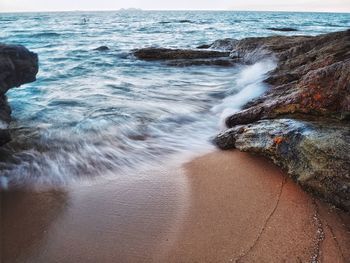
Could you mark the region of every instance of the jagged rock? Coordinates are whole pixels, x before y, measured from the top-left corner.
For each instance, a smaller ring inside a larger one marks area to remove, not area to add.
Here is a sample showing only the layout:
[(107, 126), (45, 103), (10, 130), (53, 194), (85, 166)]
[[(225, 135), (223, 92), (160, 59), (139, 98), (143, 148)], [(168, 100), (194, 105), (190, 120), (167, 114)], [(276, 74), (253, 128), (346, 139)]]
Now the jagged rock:
[(300, 36), (291, 37), (277, 36), (262, 38), (249, 38), (238, 41), (235, 47), (232, 51), (244, 59), (250, 59), (249, 54), (256, 52), (261, 52), (262, 56), (275, 56), (278, 60), (278, 65), (269, 75), (265, 82), (271, 85), (267, 92), (258, 98), (246, 104), (242, 111), (236, 113), (226, 119), (226, 125), (231, 128), (216, 137), (213, 142), (222, 149), (237, 148), (241, 150), (261, 154), (271, 158), (274, 162), (287, 170), (300, 185), (310, 191), (323, 197), (346, 210), (350, 210), (350, 124), (349, 120), (350, 112), (350, 30), (312, 37)]
[[(227, 127), (232, 127), (236, 125), (254, 121), (261, 119), (272, 118), (288, 114), (297, 114), (321, 116), (333, 116), (339, 118), (348, 118), (350, 110), (350, 30), (346, 31), (334, 33), (313, 37), (297, 37), (292, 41), (293, 37), (271, 37), (264, 39), (258, 38), (259, 45), (253, 45), (251, 40), (242, 40), (237, 47), (247, 53), (249, 49), (260, 48), (267, 49), (275, 54), (279, 60), (277, 68), (272, 72), (266, 82), (272, 86), (263, 96), (245, 106), (244, 111), (230, 117), (226, 121)], [(286, 46), (283, 49), (281, 43), (285, 42)], [(248, 48), (243, 45), (248, 42)]]
[(330, 120), (316, 121), (304, 121), (289, 119), (275, 119), (273, 120), (264, 120), (246, 125), (239, 125), (224, 132), (216, 137), (213, 141), (222, 149), (227, 149), (236, 148), (242, 151), (250, 152), (264, 155), (272, 160), (278, 165), (286, 169), (291, 176), (304, 188), (322, 197), (347, 210), (350, 210), (350, 153), (349, 149), (350, 141), (350, 123), (344, 124)]
[(23, 46), (10, 45), (0, 44), (0, 93), (3, 94), (7, 92), (10, 88), (19, 86), (22, 84), (35, 81), (38, 70), (38, 59), (36, 54), (29, 51)]
[(38, 58), (36, 54), (21, 46), (0, 44), (0, 146), (4, 144), (10, 140), (9, 130), (7, 130), (7, 126), (11, 119), (10, 114), (11, 114), (11, 110), (7, 102), (5, 94), (10, 88), (17, 87), (25, 83), (32, 82), (36, 80), (36, 75), (38, 71)]
[(184, 59), (182, 60), (189, 59), (205, 59), (218, 58), (229, 57), (230, 53), (231, 52), (214, 51), (202, 50), (180, 49), (155, 48), (145, 48), (134, 50), (133, 53), (137, 58), (144, 60), (175, 60)]

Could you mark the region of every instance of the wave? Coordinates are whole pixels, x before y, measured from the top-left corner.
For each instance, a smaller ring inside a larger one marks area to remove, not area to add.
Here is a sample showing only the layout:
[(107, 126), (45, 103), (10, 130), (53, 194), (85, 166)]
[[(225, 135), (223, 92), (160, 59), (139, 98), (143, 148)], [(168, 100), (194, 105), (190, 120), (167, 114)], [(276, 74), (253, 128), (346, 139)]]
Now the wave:
[(239, 73), (237, 80), (234, 87), (235, 94), (227, 97), (218, 105), (212, 108), (212, 112), (220, 116), (220, 122), (223, 127), (226, 118), (231, 115), (239, 111), (246, 103), (255, 98), (261, 95), (265, 92), (267, 87), (263, 82), (265, 78), (267, 73), (275, 68), (277, 64), (273, 58), (268, 58), (257, 62), (253, 65), (247, 66)]

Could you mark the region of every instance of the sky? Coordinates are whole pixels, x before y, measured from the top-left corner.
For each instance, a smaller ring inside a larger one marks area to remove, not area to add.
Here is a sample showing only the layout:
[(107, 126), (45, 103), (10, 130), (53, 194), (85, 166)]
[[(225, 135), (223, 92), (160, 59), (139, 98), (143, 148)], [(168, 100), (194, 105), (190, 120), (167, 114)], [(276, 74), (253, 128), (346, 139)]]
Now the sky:
[(116, 0), (0, 0), (0, 12), (35, 11), (64, 11), (87, 10), (117, 10), (121, 8), (140, 8), (146, 10), (252, 10), (263, 11), (267, 10), (272, 11), (309, 11), (332, 12), (350, 12), (350, 0), (174, 0)]

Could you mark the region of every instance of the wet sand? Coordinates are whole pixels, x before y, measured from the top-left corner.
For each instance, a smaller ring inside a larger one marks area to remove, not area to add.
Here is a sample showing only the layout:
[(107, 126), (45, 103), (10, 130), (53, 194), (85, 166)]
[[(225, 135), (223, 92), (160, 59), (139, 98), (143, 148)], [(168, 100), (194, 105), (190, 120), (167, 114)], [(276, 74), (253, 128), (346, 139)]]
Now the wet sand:
[(318, 262), (347, 262), (350, 256), (349, 216), (321, 202), (314, 200), (290, 180), (276, 167), (264, 159), (236, 151), (231, 152), (215, 152), (193, 160), (182, 167), (168, 166), (133, 174), (122, 174), (113, 179), (101, 179), (88, 183), (77, 183), (64, 188), (52, 190), (19, 190), (2, 193), (2, 231), (2, 262)]
[(181, 168), (165, 169), (160, 168), (153, 170), (148, 170), (141, 173), (116, 175), (116, 179), (96, 178), (95, 182), (85, 183), (79, 182), (60, 189), (40, 189), (35, 191), (19, 190), (2, 193), (2, 209), (3, 213), (2, 222), (2, 262), (23, 262), (44, 263), (57, 262), (61, 263), (94, 262), (151, 262), (156, 251), (165, 252), (172, 241), (175, 232), (186, 208), (187, 200), (187, 179)]

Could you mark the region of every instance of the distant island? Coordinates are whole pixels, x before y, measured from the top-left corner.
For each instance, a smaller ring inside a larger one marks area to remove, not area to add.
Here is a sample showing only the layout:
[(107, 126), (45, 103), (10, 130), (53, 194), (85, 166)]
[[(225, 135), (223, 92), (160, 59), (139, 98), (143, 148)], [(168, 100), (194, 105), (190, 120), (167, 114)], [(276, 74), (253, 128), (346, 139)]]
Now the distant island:
[(122, 8), (117, 11), (127, 12), (131, 12), (129, 11), (135, 12), (144, 11), (140, 8)]

